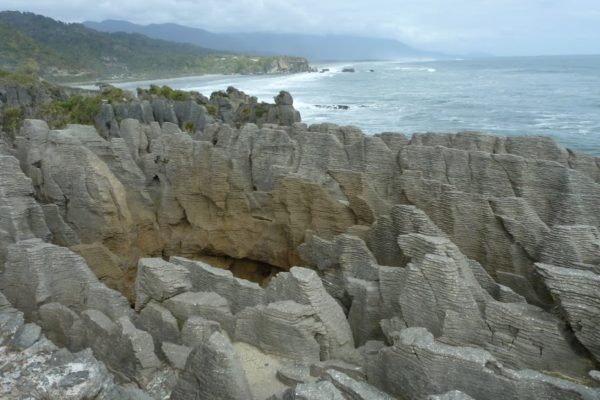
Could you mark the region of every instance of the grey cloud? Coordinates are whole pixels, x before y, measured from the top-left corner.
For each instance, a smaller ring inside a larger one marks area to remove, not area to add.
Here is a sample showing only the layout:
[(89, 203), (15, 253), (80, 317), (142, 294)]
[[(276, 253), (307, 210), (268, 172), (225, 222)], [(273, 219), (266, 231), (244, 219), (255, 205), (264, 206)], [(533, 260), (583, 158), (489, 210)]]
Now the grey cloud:
[(584, 0), (374, 0), (357, 2), (334, 0), (133, 0), (126, 1), (104, 0), (93, 2), (78, 0), (52, 1), (48, 0), (3, 0), (2, 8), (32, 11), (67, 21), (122, 19), (142, 24), (172, 22), (219, 32), (270, 31), (312, 33), (341, 33), (395, 38), (425, 49), (458, 53), (476, 51), (504, 54), (600, 53), (600, 2)]

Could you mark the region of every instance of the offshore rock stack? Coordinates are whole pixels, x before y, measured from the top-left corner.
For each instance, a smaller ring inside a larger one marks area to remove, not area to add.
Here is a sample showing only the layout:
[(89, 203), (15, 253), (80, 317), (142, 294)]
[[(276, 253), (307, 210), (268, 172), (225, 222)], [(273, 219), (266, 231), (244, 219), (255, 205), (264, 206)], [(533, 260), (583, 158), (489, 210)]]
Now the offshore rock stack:
[[(600, 323), (600, 159), (563, 149), (545, 137), (494, 137), (475, 133), (402, 135), (388, 132), (368, 137), (356, 128), (325, 124), (309, 126), (298, 122), (290, 94), (282, 94), (268, 111), (279, 124), (262, 121), (238, 125), (211, 118), (194, 132), (182, 132), (179, 121), (167, 122), (157, 100), (143, 117), (109, 118), (110, 135), (90, 126), (73, 125), (52, 131), (43, 120), (27, 120), (15, 139), (0, 146), (0, 397), (10, 399), (45, 396), (64, 399), (498, 399), (599, 399)], [(248, 102), (231, 102), (243, 94), (229, 91), (230, 115), (237, 115)]]

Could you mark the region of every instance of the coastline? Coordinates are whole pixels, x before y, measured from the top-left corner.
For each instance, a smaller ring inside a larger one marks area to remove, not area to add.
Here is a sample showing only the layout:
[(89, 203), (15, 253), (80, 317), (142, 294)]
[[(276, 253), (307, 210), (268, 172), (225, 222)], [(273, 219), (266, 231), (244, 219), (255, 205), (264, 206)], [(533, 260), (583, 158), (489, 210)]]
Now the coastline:
[[(207, 96), (232, 86), (256, 97), (260, 101), (269, 102), (281, 90), (286, 90), (294, 96), (296, 108), (301, 112), (303, 120), (309, 124), (325, 122), (356, 126), (369, 135), (389, 131), (410, 133), (417, 132), (454, 132), (477, 131), (500, 136), (550, 136), (566, 147), (600, 156), (600, 120), (595, 103), (600, 103), (589, 82), (599, 80), (598, 69), (582, 68), (586, 65), (595, 68), (600, 57), (592, 56), (563, 57), (551, 56), (546, 57), (498, 57), (482, 59), (414, 61), (410, 60), (313, 63), (314, 68), (331, 70), (324, 73), (306, 73), (259, 75), (225, 75), (219, 74), (182, 76), (159, 79), (121, 80), (112, 84), (121, 88), (134, 91), (139, 86), (154, 84), (171, 86), (175, 89), (197, 91)], [(342, 68), (355, 67), (356, 73), (341, 73)], [(78, 86), (94, 89), (89, 83)]]
[(120, 86), (126, 84), (132, 84), (136, 83), (145, 84), (163, 84), (189, 79), (207, 80), (231, 77), (253, 77), (270, 76), (268, 77), (285, 76), (308, 73), (316, 73), (314, 72), (303, 71), (303, 72), (285, 72), (266, 74), (204, 74), (200, 75), (196, 74), (188, 75), (189, 74), (178, 75), (174, 75), (167, 77), (151, 77), (147, 78), (143, 77), (133, 77), (126, 79), (119, 79), (97, 80), (76, 82), (60, 83), (56, 83), (64, 86), (80, 88), (91, 90), (97, 88), (97, 83), (101, 83), (110, 84), (114, 86)]

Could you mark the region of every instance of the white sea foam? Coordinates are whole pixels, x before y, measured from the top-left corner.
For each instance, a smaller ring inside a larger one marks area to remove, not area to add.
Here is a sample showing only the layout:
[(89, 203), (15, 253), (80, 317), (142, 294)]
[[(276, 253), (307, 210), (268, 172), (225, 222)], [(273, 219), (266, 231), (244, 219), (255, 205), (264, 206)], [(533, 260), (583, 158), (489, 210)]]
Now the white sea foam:
[(395, 67), (391, 70), (398, 71), (421, 72), (431, 72), (429, 73), (437, 72), (437, 68), (423, 67)]
[[(355, 125), (370, 133), (382, 131), (449, 131), (476, 130), (505, 135), (530, 134), (550, 134), (566, 146), (588, 150), (595, 147), (594, 153), (600, 155), (600, 94), (595, 88), (600, 87), (600, 56), (568, 61), (581, 63), (582, 69), (562, 68), (563, 58), (546, 58), (417, 62), (361, 62), (325, 63), (314, 66), (319, 70), (330, 69), (326, 72), (270, 76), (218, 76), (157, 81), (177, 88), (194, 89), (206, 95), (233, 86), (263, 101), (271, 102), (281, 89), (293, 94), (295, 107), (301, 112), (304, 122), (311, 123), (327, 121), (347, 125)], [(316, 107), (316, 105), (349, 105), (350, 111)], [(551, 76), (538, 72), (544, 68), (559, 71)], [(341, 73), (344, 67), (354, 67), (357, 73)], [(562, 69), (566, 75), (564, 80), (558, 75)]]

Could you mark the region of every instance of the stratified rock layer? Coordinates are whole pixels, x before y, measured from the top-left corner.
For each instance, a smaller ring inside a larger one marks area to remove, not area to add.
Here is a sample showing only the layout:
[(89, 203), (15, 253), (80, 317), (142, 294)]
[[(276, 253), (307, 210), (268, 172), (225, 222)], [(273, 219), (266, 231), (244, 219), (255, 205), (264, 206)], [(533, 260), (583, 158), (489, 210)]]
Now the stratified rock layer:
[[(1, 318), (12, 329), (6, 340), (17, 355), (46, 337), (73, 352), (95, 357), (122, 383), (133, 383), (154, 397), (251, 399), (255, 383), (275, 399), (384, 399), (467, 398), (480, 399), (599, 399), (598, 384), (592, 378), (600, 360), (598, 328), (600, 321), (600, 160), (562, 149), (549, 139), (525, 137), (504, 138), (468, 133), (453, 135), (418, 134), (409, 139), (399, 134), (364, 135), (354, 127), (298, 124), (290, 96), (282, 92), (265, 116), (289, 125), (242, 124), (238, 117), (248, 99), (230, 89), (227, 100), (216, 95), (221, 120), (239, 124), (238, 128), (213, 121), (192, 105), (143, 100), (134, 107), (114, 106), (109, 133), (78, 125), (51, 131), (43, 121), (28, 120), (12, 146), (0, 145), (0, 288), (20, 317)], [(256, 274), (252, 283), (233, 275), (248, 261), (274, 266), (285, 272)], [(238, 261), (233, 272), (198, 261), (215, 260), (221, 255)], [(186, 134), (176, 124), (191, 119), (204, 128)], [(76, 384), (85, 374), (70, 370), (60, 381)]]

